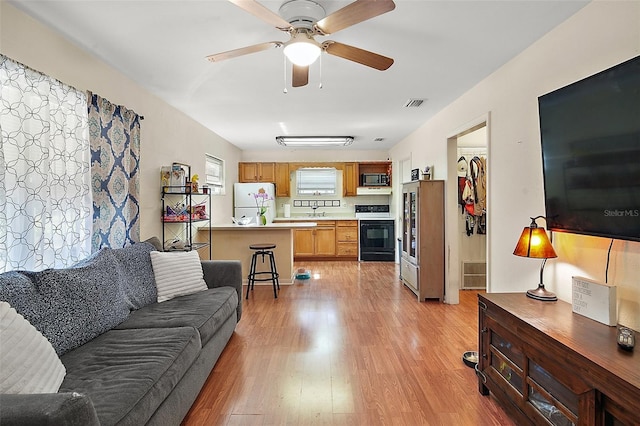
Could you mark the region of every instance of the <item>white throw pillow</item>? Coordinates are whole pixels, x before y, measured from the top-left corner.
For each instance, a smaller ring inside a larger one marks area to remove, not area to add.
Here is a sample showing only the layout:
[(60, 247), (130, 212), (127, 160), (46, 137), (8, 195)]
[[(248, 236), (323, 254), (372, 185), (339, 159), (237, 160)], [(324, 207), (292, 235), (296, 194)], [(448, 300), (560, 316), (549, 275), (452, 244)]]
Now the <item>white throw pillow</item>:
[(202, 267), (198, 253), (195, 251), (181, 252), (164, 252), (152, 251), (150, 253), (157, 290), (157, 301), (160, 302), (166, 301), (176, 297), (196, 293), (202, 291), (207, 290), (207, 286), (204, 280)]
[(28, 321), (6, 302), (0, 300), (0, 394), (24, 394), (53, 393), (57, 392), (66, 374), (66, 370), (50, 342), (32, 325)]

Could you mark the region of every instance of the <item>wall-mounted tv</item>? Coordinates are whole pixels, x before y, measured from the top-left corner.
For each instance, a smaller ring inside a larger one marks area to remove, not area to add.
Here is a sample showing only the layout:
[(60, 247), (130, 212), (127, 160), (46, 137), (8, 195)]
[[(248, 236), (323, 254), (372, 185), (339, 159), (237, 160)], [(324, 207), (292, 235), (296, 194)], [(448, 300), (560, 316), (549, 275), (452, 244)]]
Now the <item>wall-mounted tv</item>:
[(548, 228), (552, 230), (636, 241), (640, 241), (640, 55), (625, 62), (542, 96), (538, 98), (544, 179), (545, 204)]

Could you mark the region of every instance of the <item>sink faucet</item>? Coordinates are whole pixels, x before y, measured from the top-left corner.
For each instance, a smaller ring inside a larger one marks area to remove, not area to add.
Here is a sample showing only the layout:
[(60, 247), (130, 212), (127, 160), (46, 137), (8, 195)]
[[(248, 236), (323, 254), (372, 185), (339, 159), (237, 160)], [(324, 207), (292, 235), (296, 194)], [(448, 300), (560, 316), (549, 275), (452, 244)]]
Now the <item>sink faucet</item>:
[(317, 201), (314, 201), (312, 206), (311, 207), (313, 211), (313, 214), (312, 214), (315, 218), (316, 214), (316, 209), (318, 208), (317, 203)]

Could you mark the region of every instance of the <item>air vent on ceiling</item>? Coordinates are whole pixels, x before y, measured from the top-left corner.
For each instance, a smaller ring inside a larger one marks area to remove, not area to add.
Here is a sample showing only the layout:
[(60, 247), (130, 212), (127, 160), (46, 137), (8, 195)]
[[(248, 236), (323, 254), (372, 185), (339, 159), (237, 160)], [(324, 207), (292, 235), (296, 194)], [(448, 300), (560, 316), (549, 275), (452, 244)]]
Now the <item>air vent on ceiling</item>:
[(374, 139), (374, 142), (380, 142), (384, 141), (385, 138), (379, 137), (378, 137)]
[(421, 106), (426, 100), (427, 99), (419, 99), (413, 98), (415, 99), (410, 99), (405, 103), (404, 107), (407, 108), (416, 108)]

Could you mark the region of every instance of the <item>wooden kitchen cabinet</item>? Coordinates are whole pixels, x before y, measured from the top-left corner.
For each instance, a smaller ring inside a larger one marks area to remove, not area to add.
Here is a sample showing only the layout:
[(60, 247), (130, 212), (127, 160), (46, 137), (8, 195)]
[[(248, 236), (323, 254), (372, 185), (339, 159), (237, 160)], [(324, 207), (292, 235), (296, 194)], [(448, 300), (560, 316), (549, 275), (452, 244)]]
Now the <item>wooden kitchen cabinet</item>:
[(358, 259), (358, 220), (340, 220), (336, 222), (336, 255), (339, 257), (344, 257)]
[(328, 258), (335, 257), (336, 253), (336, 225), (335, 221), (318, 221), (318, 226), (314, 229), (294, 229), (294, 258)]
[(478, 294), (479, 316), (479, 361), (477, 367), (479, 391), (485, 395), (491, 393), (518, 425), (593, 425), (604, 426), (637, 425), (640, 408), (640, 353), (620, 351), (616, 343), (616, 329), (572, 312), (572, 305), (563, 301), (543, 302), (526, 297), (523, 293), (497, 294)]
[(343, 164), (343, 196), (357, 196), (357, 188), (359, 184), (359, 168), (358, 163), (351, 162)]
[(294, 229), (294, 257), (309, 257), (314, 256), (315, 252), (314, 245), (314, 229)]
[(290, 172), (288, 163), (275, 163), (275, 183), (276, 197), (290, 197)]
[(255, 162), (239, 162), (238, 167), (239, 171), (238, 176), (239, 182), (244, 183), (258, 182), (273, 183), (276, 181), (276, 163), (272, 162), (263, 163)]

